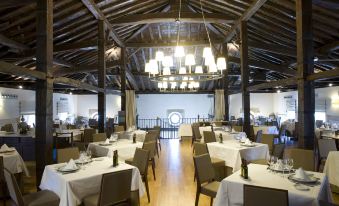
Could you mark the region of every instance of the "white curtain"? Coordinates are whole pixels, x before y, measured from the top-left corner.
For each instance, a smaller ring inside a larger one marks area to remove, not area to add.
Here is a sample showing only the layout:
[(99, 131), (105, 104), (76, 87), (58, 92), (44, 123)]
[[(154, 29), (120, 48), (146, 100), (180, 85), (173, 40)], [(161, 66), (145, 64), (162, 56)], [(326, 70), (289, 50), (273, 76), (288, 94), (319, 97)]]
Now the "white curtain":
[(225, 111), (225, 107), (224, 94), (224, 90), (220, 89), (221, 90), (215, 90), (215, 102), (214, 119), (217, 121), (222, 120), (224, 119)]
[(136, 126), (136, 112), (135, 95), (135, 91), (133, 90), (126, 90), (126, 123), (127, 129), (133, 126)]

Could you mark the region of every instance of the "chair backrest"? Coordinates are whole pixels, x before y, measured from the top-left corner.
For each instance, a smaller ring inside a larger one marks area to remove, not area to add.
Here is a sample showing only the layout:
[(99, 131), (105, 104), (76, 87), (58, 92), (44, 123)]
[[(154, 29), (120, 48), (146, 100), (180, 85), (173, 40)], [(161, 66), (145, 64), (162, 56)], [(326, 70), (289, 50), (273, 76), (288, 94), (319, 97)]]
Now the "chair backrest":
[(264, 205), (284, 206), (288, 206), (289, 204), (288, 196), (288, 192), (287, 190), (283, 190), (271, 188), (262, 187), (244, 184), (244, 191), (243, 189), (244, 195), (244, 206), (256, 206), (261, 205), (266, 206)]
[(144, 142), (143, 145), (142, 149), (149, 151), (149, 158), (154, 158), (156, 149), (156, 141), (151, 141), (149, 142)]
[(273, 149), (273, 147), (275, 135), (271, 134), (263, 134), (261, 135), (261, 139), (260, 143), (267, 144), (269, 148), (270, 153)]
[(84, 132), (83, 141), (86, 143), (93, 142), (93, 136), (96, 132), (96, 130), (92, 128), (86, 128), (85, 130), (84, 128)]
[(201, 125), (198, 123), (193, 123), (192, 125), (192, 129), (193, 135), (195, 140), (200, 140), (202, 137), (200, 133), (199, 126)]
[(273, 146), (272, 155), (280, 159), (283, 159), (284, 153), (285, 145), (284, 143), (280, 143), (278, 144), (274, 144)]
[(117, 171), (115, 172), (103, 174), (102, 178), (101, 189), (98, 202), (98, 205), (101, 206), (115, 205), (117, 203), (123, 202), (131, 198), (131, 193), (132, 170), (132, 169), (127, 170)]
[(107, 139), (107, 134), (105, 133), (96, 133), (98, 134), (93, 134), (93, 142), (97, 142), (104, 141)]
[(10, 171), (5, 168), (4, 171), (4, 175), (6, 182), (10, 197), (15, 202), (17, 206), (24, 206), (24, 202), (23, 199), (22, 194), (18, 185), (15, 177)]
[(279, 135), (280, 141), (282, 137), (286, 135), (286, 129), (287, 131), (286, 126), (287, 125), (281, 125), (280, 129), (279, 130)]
[(262, 130), (258, 130), (256, 136), (256, 140), (254, 140), (258, 143), (261, 143), (263, 134), (263, 131)]
[(205, 143), (216, 142), (216, 140), (215, 133), (212, 131), (203, 131), (204, 137), (204, 141)]
[(318, 139), (318, 143), (319, 153), (320, 158), (327, 158), (329, 152), (332, 151), (337, 151), (337, 149), (335, 139)]
[(156, 141), (157, 139), (157, 133), (158, 135), (157, 131), (153, 130), (149, 130), (146, 134), (145, 137), (144, 142), (149, 142)]
[[(143, 149), (139, 148), (136, 148), (136, 151), (135, 151), (133, 160), (132, 165), (138, 168), (141, 175), (147, 175), (148, 167), (149, 155), (150, 151), (148, 150)], [(148, 144), (150, 143), (145, 143)]]
[(211, 181), (215, 176), (213, 166), (212, 167), (211, 159), (209, 154), (203, 154), (205, 155), (193, 156), (195, 169), (197, 176), (197, 180), (199, 184), (198, 185), (202, 184), (203, 183)]
[(161, 129), (161, 127), (159, 126), (154, 126), (153, 129), (154, 130), (158, 131), (157, 132), (157, 138), (160, 139)]
[(69, 147), (71, 148), (57, 149), (57, 162), (60, 163), (67, 162), (71, 159), (78, 159), (80, 155), (79, 148), (77, 147)]
[(232, 129), (237, 132), (242, 132), (242, 126), (235, 125), (231, 127), (233, 128)]
[(114, 132), (121, 132), (125, 131), (125, 130), (124, 126), (120, 125), (116, 125), (115, 127), (114, 125)]
[(194, 151), (196, 156), (199, 156), (204, 154), (208, 154), (208, 150), (207, 145), (206, 143), (195, 142), (194, 145)]
[(285, 149), (285, 156), (288, 158), (293, 158), (294, 168), (297, 169), (300, 167), (301, 167), (305, 170), (312, 171), (314, 171), (314, 154), (313, 150), (308, 150), (296, 148), (288, 148), (290, 149)]

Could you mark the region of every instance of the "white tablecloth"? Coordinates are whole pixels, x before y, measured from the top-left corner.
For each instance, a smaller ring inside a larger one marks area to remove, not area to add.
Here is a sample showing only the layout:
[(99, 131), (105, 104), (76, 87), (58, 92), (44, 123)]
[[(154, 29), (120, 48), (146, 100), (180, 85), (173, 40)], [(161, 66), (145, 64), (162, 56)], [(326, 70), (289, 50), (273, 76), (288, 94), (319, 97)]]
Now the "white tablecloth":
[(208, 148), (210, 156), (224, 160), (225, 160), (226, 166), (231, 167), (233, 168), (233, 172), (238, 171), (241, 167), (241, 159), (243, 158), (249, 161), (260, 159), (268, 159), (269, 153), (268, 145), (266, 144), (254, 143), (257, 145), (254, 147), (245, 147), (240, 145), (239, 141), (235, 140), (227, 140), (222, 143), (217, 142), (211, 143), (207, 143)]
[(193, 136), (192, 131), (192, 129), (191, 124), (182, 124), (179, 126), (178, 133), (179, 138), (184, 137), (191, 137)]
[(255, 136), (257, 133), (257, 131), (262, 130), (263, 132), (263, 134), (279, 134), (279, 132), (276, 126), (254, 126), (253, 128)]
[(88, 150), (90, 150), (94, 156), (101, 157), (106, 156), (111, 157), (113, 156), (113, 152), (114, 150), (118, 150), (118, 155), (120, 160), (125, 160), (131, 158), (133, 158), (136, 148), (142, 148), (143, 143), (141, 142), (137, 142), (134, 144), (132, 140), (122, 139), (120, 139), (120, 140), (116, 142), (109, 146), (104, 146), (98, 145), (103, 142), (100, 142), (90, 143), (88, 147)]
[(221, 182), (215, 201), (214, 206), (228, 206), (243, 205), (243, 186), (244, 184), (288, 190), (289, 202), (290, 206), (318, 206), (318, 200), (323, 200), (331, 202), (332, 198), (327, 178), (323, 173), (314, 173), (314, 176), (320, 178), (321, 184), (313, 187), (308, 187), (311, 189), (308, 191), (302, 191), (298, 190), (294, 187), (294, 183), (287, 179), (286, 176), (284, 177), (280, 174), (273, 173), (268, 171), (266, 165), (262, 165), (250, 164), (248, 168), (250, 180), (246, 180), (240, 177), (240, 171), (237, 172), (226, 178)]
[(131, 191), (139, 190), (139, 197), (144, 196), (145, 190), (139, 171), (136, 167), (120, 162), (118, 167), (112, 167), (112, 158), (104, 157), (102, 161), (94, 161), (85, 167), (85, 169), (81, 169), (74, 173), (66, 174), (62, 174), (56, 171), (56, 168), (60, 167), (63, 164), (59, 164), (46, 166), (43, 175), (40, 186), (41, 190), (50, 190), (54, 192), (59, 196), (60, 200), (60, 206), (75, 206), (81, 204), (84, 198), (90, 195), (99, 193), (101, 184), (102, 175), (106, 173), (130, 169), (132, 169), (132, 178)]
[(321, 132), (323, 138), (324, 137), (336, 139), (339, 139), (339, 136), (336, 136), (335, 133), (336, 130), (328, 129), (316, 128), (315, 131), (316, 138), (321, 138), (320, 135)]
[(330, 183), (334, 185), (339, 187), (339, 151), (332, 151), (330, 152), (329, 152), (325, 165), (324, 169), (324, 173), (328, 176), (329, 180)]
[(29, 176), (29, 173), (25, 164), (22, 158), (19, 153), (15, 150), (14, 152), (6, 153), (0, 153), (1, 156), (3, 156), (4, 166), (7, 169), (12, 173), (20, 173), (24, 172), (26, 176)]

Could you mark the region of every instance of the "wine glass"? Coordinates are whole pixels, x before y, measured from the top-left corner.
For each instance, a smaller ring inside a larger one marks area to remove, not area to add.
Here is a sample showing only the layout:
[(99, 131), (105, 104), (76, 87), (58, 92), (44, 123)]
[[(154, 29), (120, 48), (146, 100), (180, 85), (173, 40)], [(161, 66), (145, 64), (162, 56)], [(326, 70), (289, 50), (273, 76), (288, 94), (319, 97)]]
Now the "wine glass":
[(274, 173), (274, 168), (277, 162), (277, 157), (276, 157), (272, 155), (270, 158), (270, 167)]
[(294, 164), (294, 162), (292, 158), (289, 158), (288, 161), (287, 166), (288, 164), (289, 174), (293, 168)]
[(90, 161), (92, 157), (92, 153), (91, 150), (87, 150), (86, 154), (87, 154), (88, 161)]

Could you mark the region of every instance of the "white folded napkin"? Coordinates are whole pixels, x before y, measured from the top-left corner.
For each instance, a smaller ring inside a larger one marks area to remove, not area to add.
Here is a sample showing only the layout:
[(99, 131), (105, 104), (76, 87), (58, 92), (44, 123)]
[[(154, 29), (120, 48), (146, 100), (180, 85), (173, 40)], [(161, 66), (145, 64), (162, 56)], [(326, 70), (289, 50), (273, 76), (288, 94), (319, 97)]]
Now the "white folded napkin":
[(310, 178), (302, 168), (300, 168), (296, 170), (295, 174), (295, 178), (296, 178), (304, 180), (310, 180)]
[(245, 145), (251, 145), (252, 143), (247, 137), (244, 142)]
[(319, 128), (324, 129), (326, 127), (323, 125)]
[(5, 144), (3, 144), (0, 149), (0, 151), (4, 152), (9, 150), (10, 148)]
[(75, 161), (72, 159), (69, 160), (69, 161), (63, 169), (64, 170), (73, 170), (77, 169), (77, 167)]
[(105, 144), (109, 144), (110, 142), (111, 141), (107, 138), (105, 141)]

